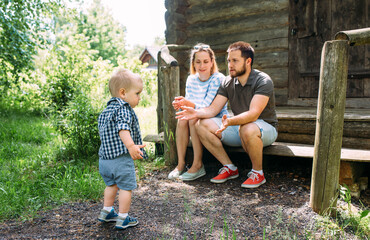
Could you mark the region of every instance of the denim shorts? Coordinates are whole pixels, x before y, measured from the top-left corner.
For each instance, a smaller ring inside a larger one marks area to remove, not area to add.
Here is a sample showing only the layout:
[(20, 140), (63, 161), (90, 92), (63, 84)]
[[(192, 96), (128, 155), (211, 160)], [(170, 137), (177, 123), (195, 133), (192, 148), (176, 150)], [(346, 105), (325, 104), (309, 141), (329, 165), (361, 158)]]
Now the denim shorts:
[(99, 159), (99, 171), (104, 181), (107, 186), (111, 186), (117, 184), (118, 188), (120, 189), (129, 191), (137, 188), (136, 176), (135, 171), (134, 161), (129, 154), (125, 154), (111, 160), (105, 160)]
[[(278, 134), (275, 127), (261, 119), (258, 119), (253, 123), (257, 124), (260, 129), (261, 133), (261, 137), (263, 144), (264, 147), (272, 144), (276, 139)], [(240, 125), (234, 125), (226, 128), (222, 133), (222, 137), (221, 139), (222, 143), (228, 146), (237, 147), (242, 146), (242, 145), (239, 133), (239, 129)], [(217, 117), (211, 119), (219, 126), (220, 128), (222, 124), (222, 119), (220, 118), (215, 118)]]

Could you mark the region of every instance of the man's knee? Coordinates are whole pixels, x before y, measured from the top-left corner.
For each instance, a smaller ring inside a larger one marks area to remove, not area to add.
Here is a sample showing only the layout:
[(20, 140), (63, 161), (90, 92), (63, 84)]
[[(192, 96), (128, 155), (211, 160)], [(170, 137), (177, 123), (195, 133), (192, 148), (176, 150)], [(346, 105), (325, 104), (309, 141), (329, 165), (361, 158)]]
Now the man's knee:
[(216, 135), (215, 133), (219, 128), (219, 127), (216, 122), (211, 119), (203, 119), (199, 120), (196, 126), (197, 131), (199, 135), (199, 137), (203, 138), (210, 135), (207, 134), (210, 133), (211, 133), (218, 137), (220, 140), (221, 138), (221, 133), (220, 133)]
[(200, 119), (196, 125), (196, 128), (200, 130), (210, 130), (215, 127), (213, 126), (214, 122), (210, 119)]
[(241, 125), (239, 130), (240, 138), (245, 140), (252, 139), (258, 137), (259, 137), (260, 139), (261, 135), (260, 129), (257, 124), (253, 123), (249, 123), (247, 124)]

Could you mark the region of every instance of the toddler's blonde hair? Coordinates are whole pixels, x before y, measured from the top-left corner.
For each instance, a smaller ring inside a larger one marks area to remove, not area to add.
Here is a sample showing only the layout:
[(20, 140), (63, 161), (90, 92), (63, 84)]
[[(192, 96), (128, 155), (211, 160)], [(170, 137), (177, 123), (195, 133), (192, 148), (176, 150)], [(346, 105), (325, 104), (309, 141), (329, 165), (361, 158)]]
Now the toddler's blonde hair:
[(119, 97), (119, 91), (122, 87), (123, 88), (127, 91), (131, 88), (132, 84), (132, 82), (136, 80), (140, 80), (141, 82), (141, 77), (140, 79), (139, 75), (135, 74), (129, 70), (125, 69), (119, 69), (113, 73), (109, 81), (109, 90), (113, 98), (114, 97)]

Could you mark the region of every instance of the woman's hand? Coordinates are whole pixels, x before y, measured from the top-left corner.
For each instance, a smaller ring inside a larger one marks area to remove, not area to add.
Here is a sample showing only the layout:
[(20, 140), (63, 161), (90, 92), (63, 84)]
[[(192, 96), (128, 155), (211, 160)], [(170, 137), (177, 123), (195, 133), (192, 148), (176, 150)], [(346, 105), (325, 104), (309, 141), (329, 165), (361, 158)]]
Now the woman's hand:
[(182, 111), (176, 113), (176, 119), (186, 120), (190, 120), (198, 118), (197, 117), (197, 112), (194, 108), (190, 107), (183, 106), (182, 108), (181, 106)]
[(217, 134), (222, 133), (229, 125), (229, 118), (228, 120), (227, 115), (223, 115), (222, 119), (222, 123), (221, 127), (214, 133)]
[(182, 96), (178, 96), (180, 97), (175, 97), (174, 101), (172, 103), (173, 106), (176, 111), (180, 110), (181, 109), (186, 106), (186, 107), (190, 107), (194, 108), (195, 106), (195, 104), (190, 101), (186, 99)]
[(177, 110), (181, 109), (182, 105), (182, 100), (185, 99), (183, 96), (177, 96), (179, 97), (175, 97), (174, 101), (172, 103), (173, 106), (176, 111), (179, 111)]

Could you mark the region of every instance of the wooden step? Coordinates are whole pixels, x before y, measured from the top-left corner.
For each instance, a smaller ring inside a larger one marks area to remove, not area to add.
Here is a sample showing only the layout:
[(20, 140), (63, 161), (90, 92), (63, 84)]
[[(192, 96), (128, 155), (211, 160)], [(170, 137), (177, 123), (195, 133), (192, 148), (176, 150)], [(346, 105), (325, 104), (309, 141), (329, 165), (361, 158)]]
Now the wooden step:
[[(314, 145), (279, 142), (274, 142), (271, 146), (265, 147), (263, 151), (264, 155), (268, 155), (283, 156), (292, 157), (313, 158), (314, 152)], [(370, 150), (363, 150), (347, 148), (341, 148), (341, 161), (364, 162), (370, 162)], [(153, 142), (159, 144), (163, 144), (164, 142), (163, 133), (159, 134), (149, 135), (145, 136), (144, 141), (149, 142)], [(225, 146), (225, 150), (228, 152), (244, 152), (244, 149), (240, 147), (231, 147)]]
[[(283, 142), (298, 143), (312, 145), (314, 144), (316, 124), (316, 115), (317, 109), (313, 107), (282, 107), (277, 107), (278, 131), (279, 132), (277, 142)], [(349, 148), (370, 150), (370, 109), (346, 109), (344, 116), (343, 134), (342, 143), (342, 148)]]

